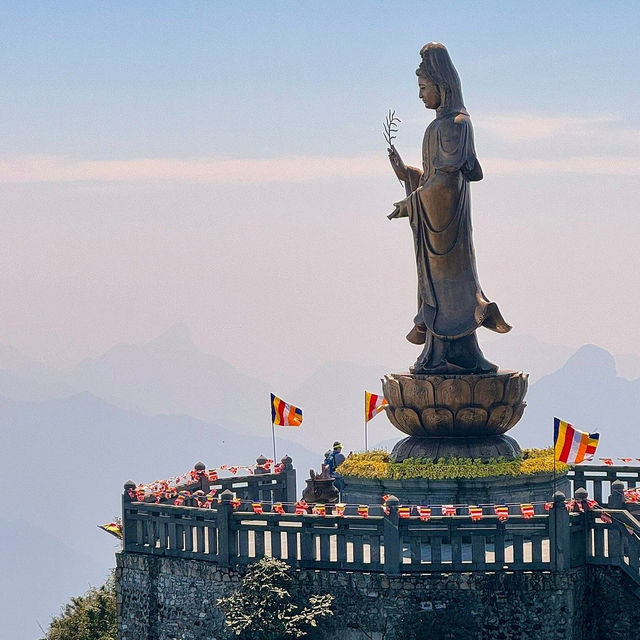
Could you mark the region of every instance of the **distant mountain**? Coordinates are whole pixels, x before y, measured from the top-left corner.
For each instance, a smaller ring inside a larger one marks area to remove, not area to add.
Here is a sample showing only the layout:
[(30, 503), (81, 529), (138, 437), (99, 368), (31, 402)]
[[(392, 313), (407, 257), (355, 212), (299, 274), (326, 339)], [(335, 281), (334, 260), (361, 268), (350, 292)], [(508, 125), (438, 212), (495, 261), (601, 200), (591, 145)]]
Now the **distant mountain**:
[(632, 381), (617, 376), (615, 360), (610, 353), (594, 345), (585, 345), (576, 351), (561, 369), (544, 377), (531, 386), (526, 399), (528, 406), (520, 423), (510, 432), (523, 446), (549, 446), (552, 441), (553, 416), (569, 421), (582, 431), (600, 431), (601, 437), (598, 455), (610, 457), (623, 456), (640, 457), (640, 379)]
[[(120, 514), (123, 482), (130, 479), (140, 483), (173, 477), (191, 469), (196, 461), (201, 460), (210, 468), (225, 464), (236, 465), (253, 464), (260, 453), (271, 456), (272, 444), (268, 427), (264, 437), (248, 437), (185, 415), (147, 416), (119, 409), (86, 392), (72, 397), (31, 403), (0, 399), (0, 431), (3, 435), (3, 445), (0, 449), (0, 479), (11, 496), (10, 516), (43, 530), (46, 535), (61, 539), (74, 553), (90, 556), (95, 564), (105, 570), (114, 565), (114, 539), (96, 527)], [(310, 467), (319, 469), (321, 456), (299, 445), (287, 441), (278, 433), (278, 455), (290, 454), (298, 471), (299, 488), (303, 486)], [(48, 583), (52, 565), (47, 561), (29, 568), (29, 584)], [(17, 581), (12, 596), (30, 602), (33, 598), (33, 588), (17, 593), (22, 582)], [(2, 544), (5, 554), (17, 548), (5, 530), (0, 529)], [(47, 602), (56, 601), (61, 605), (69, 598), (66, 590), (53, 591)], [(55, 570), (78, 576), (77, 565), (66, 567), (62, 562)], [(34, 543), (31, 548), (35, 558), (40, 558), (44, 550)], [(88, 570), (85, 577), (89, 580), (94, 573)], [(87, 584), (80, 584), (81, 592)]]
[(119, 344), (101, 356), (82, 361), (71, 373), (70, 380), (76, 388), (87, 390), (117, 406), (145, 414), (186, 414), (205, 421), (222, 424), (231, 429), (253, 434), (262, 434), (269, 419), (269, 384), (242, 374), (219, 357), (202, 353), (194, 344), (186, 326), (177, 325), (155, 339), (143, 345)]
[(0, 344), (0, 396), (6, 397), (16, 400), (43, 400), (72, 394), (78, 390), (70, 383), (66, 374), (26, 357), (15, 348)]
[(616, 367), (618, 375), (629, 380), (636, 380), (640, 378), (640, 357), (632, 354), (616, 354), (614, 356), (616, 363)]
[[(381, 393), (381, 379), (387, 371), (382, 367), (367, 367), (345, 362), (326, 362), (298, 387), (287, 393), (286, 399), (304, 408), (305, 421), (302, 428), (287, 436), (294, 441), (303, 442), (317, 450), (324, 451), (331, 448), (333, 441), (340, 440), (344, 445), (346, 451), (364, 449), (364, 391), (368, 390), (374, 393)], [(389, 438), (399, 439), (404, 436), (392, 426), (384, 414), (380, 414), (368, 424), (370, 444)]]
[[(3, 552), (0, 556), (0, 614), (2, 618), (3, 637), (13, 640), (31, 640), (42, 637), (43, 633), (38, 625), (46, 629), (52, 617), (60, 614), (61, 610), (71, 597), (82, 595), (89, 587), (103, 584), (114, 561), (106, 566), (90, 556), (73, 550), (62, 540), (53, 536), (42, 529), (24, 520), (0, 521), (1, 540)], [(111, 554), (121, 545), (112, 537), (101, 542), (106, 546), (111, 545)], [(66, 532), (64, 518), (58, 518), (59, 533), (64, 536)]]
[[(543, 342), (532, 336), (511, 332), (507, 334), (495, 337), (489, 337), (485, 331), (485, 336), (490, 339), (485, 341), (481, 340), (481, 346), (486, 356), (493, 362), (497, 363), (501, 369), (519, 370), (529, 373), (531, 383), (560, 369), (575, 352), (575, 348)], [(631, 380), (640, 378), (640, 357), (632, 354), (614, 354), (615, 362), (618, 376)]]
[(563, 345), (554, 345), (543, 342), (531, 336), (511, 332), (480, 343), (484, 353), (490, 361), (498, 364), (500, 368), (528, 372), (530, 377), (530, 382), (533, 382), (561, 368), (575, 350)]

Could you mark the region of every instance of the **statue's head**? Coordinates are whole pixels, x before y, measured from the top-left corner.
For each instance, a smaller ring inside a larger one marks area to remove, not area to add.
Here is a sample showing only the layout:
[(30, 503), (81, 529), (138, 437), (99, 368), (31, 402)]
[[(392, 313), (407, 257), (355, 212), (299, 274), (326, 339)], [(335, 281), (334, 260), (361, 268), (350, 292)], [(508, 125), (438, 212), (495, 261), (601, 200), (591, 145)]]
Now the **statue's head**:
[(464, 108), (460, 79), (445, 46), (436, 42), (432, 42), (422, 47), (420, 53), (422, 60), (416, 72), (420, 89), (420, 97), (428, 108), (434, 109), (441, 108), (446, 110)]

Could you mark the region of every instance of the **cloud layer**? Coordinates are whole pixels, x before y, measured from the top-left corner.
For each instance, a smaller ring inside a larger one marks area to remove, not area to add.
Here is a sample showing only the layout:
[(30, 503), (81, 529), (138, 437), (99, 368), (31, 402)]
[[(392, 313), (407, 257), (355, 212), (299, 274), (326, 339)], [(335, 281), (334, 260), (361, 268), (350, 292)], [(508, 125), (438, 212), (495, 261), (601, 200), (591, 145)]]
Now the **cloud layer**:
[[(389, 166), (384, 155), (322, 156), (293, 156), (235, 159), (208, 157), (148, 157), (108, 160), (87, 160), (44, 154), (7, 158), (0, 162), (0, 183), (105, 182), (141, 182), (156, 181), (260, 184), (362, 178), (389, 174)], [(497, 153), (482, 156), (482, 164), (493, 176), (538, 175), (562, 173), (635, 176), (640, 175), (639, 130), (625, 127), (617, 115), (580, 116), (562, 115), (549, 117), (530, 114), (480, 116), (478, 130), (489, 143), (494, 140)]]

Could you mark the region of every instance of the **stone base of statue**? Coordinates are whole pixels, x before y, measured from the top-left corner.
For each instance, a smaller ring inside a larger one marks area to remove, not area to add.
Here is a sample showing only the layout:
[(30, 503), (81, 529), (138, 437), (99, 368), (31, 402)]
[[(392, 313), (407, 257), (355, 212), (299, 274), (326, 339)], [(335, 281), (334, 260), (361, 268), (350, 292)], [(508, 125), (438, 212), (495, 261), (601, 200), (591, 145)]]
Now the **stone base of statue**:
[[(518, 422), (525, 409), (524, 399), (528, 385), (528, 374), (514, 371), (501, 371), (487, 374), (427, 375), (400, 373), (386, 375), (383, 381), (383, 392), (388, 404), (384, 409), (393, 425), (408, 436), (396, 444), (390, 457), (395, 463), (410, 459), (429, 459), (435, 462), (440, 459), (463, 458), (486, 462), (499, 458), (514, 460), (522, 454), (519, 444), (505, 433)], [(413, 504), (493, 504), (550, 500), (553, 492), (553, 473), (531, 476), (431, 480), (418, 478), (401, 480), (346, 478), (343, 500), (375, 504), (380, 495), (393, 494), (403, 502)], [(568, 490), (567, 479), (560, 478), (556, 486), (562, 490)]]
[(454, 375), (387, 374), (383, 380), (383, 392), (389, 406), (385, 407), (388, 418), (396, 428), (410, 436), (419, 437), (445, 436), (450, 437), (474, 437), (503, 434), (515, 425), (521, 417), (525, 407), (524, 398), (528, 385), (528, 374), (510, 371), (502, 371), (497, 373)]
[(395, 445), (390, 456), (392, 461), (401, 462), (408, 458), (431, 459), (434, 463), (439, 459), (462, 458), (479, 459), (486, 463), (493, 459), (502, 458), (506, 460), (513, 460), (521, 456), (522, 450), (514, 438), (504, 435), (496, 436), (474, 437), (448, 437), (444, 436), (424, 437), (409, 437), (402, 440)]
[(499, 457), (514, 460), (521, 452), (517, 442), (503, 434), (518, 422), (526, 406), (524, 400), (528, 385), (528, 373), (503, 371), (499, 373), (447, 375), (387, 374), (383, 380), (383, 392), (388, 404), (384, 409), (392, 424), (410, 437), (398, 443), (393, 449), (392, 460), (400, 462), (407, 458), (428, 458), (432, 459), (458, 457), (487, 460)]

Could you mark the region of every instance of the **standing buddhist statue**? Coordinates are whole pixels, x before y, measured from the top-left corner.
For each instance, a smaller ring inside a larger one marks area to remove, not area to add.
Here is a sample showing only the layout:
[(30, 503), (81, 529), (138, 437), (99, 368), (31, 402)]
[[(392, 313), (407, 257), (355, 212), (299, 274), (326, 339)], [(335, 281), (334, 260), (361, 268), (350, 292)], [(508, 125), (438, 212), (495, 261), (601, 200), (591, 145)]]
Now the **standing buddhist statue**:
[(411, 370), (415, 374), (467, 374), (496, 372), (498, 367), (485, 359), (478, 345), (476, 330), (482, 326), (502, 334), (512, 329), (502, 316), (496, 303), (489, 301), (483, 292), (478, 279), (472, 236), (470, 193), (470, 182), (482, 180), (483, 174), (475, 152), (472, 124), (464, 105), (459, 77), (446, 48), (442, 44), (433, 42), (424, 46), (420, 53), (422, 60), (417, 70), (419, 96), (427, 108), (435, 110), (435, 118), (426, 129), (422, 147), (423, 170), (405, 165), (394, 145), (389, 148), (389, 158), (396, 175), (405, 185), (407, 198), (396, 204), (390, 219), (408, 217), (414, 237), (418, 282), (418, 309), (413, 328), (406, 337), (411, 343), (424, 344), (424, 349)]

